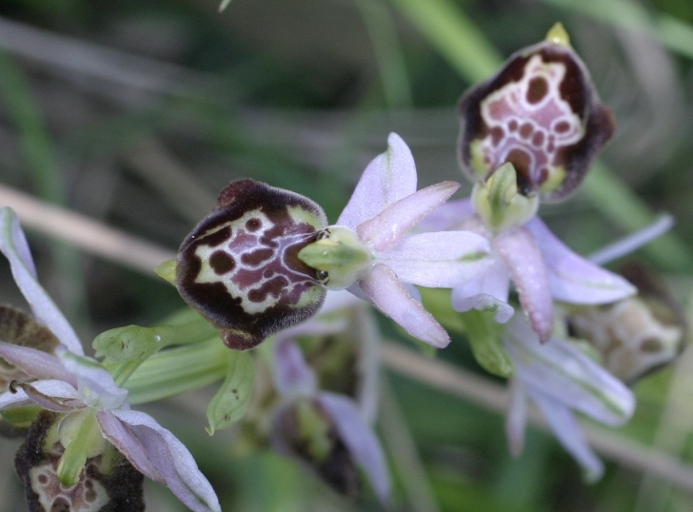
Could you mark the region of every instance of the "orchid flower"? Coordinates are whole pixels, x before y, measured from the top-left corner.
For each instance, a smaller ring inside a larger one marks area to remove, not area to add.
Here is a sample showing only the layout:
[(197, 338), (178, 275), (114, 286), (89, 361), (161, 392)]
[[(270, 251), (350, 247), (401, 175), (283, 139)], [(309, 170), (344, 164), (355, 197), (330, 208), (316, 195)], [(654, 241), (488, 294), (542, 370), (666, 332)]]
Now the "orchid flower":
[(362, 414), (357, 403), (345, 395), (319, 390), (316, 374), (307, 364), (300, 349), (291, 337), (283, 336), (276, 341), (274, 375), (275, 385), (283, 400), (274, 412), (273, 429), (273, 443), (279, 451), (296, 455), (316, 469), (320, 475), (339, 491), (346, 494), (353, 494), (359, 490), (358, 479), (354, 465), (361, 469), (368, 479), (378, 499), (383, 503), (387, 503), (390, 492), (390, 480), (384, 453), (377, 438)]
[[(56, 422), (45, 435), (51, 435), (63, 452), (52, 471), (41, 470), (46, 478), (55, 477), (55, 485), (40, 487), (28, 476), (24, 481), (33, 492), (57, 493), (43, 496), (48, 504), (66, 500), (72, 501), (70, 487), (90, 477), (85, 468), (87, 462), (114, 447), (141, 473), (166, 486), (190, 509), (197, 512), (220, 511), (220, 506), (212, 487), (198, 468), (190, 452), (176, 437), (147, 414), (129, 409), (126, 390), (117, 386), (109, 372), (95, 360), (83, 356), (82, 347), (72, 328), (37, 281), (32, 257), (16, 216), (8, 207), (0, 210), (0, 249), (9, 260), (15, 280), (36, 316), (60, 341), (55, 355), (31, 348), (0, 342), (0, 357), (14, 365), (34, 380), (30, 382), (14, 382), (9, 391), (0, 394), (0, 411), (32, 404), (59, 414)], [(107, 500), (110, 496), (98, 496)]]
[(411, 285), (436, 288), (447, 288), (472, 280), (487, 267), (488, 242), (477, 234), (463, 231), (433, 232), (410, 234), (411, 230), (436, 208), (445, 202), (460, 186), (454, 182), (443, 182), (417, 191), (417, 174), (412, 154), (403, 140), (393, 132), (388, 139), (388, 150), (374, 159), (363, 173), (350, 200), (334, 226), (327, 227), (317, 241), (304, 247), (297, 256), (309, 266), (326, 272), (325, 286), (329, 289), (346, 289), (358, 297), (368, 300), (413, 336), (436, 347), (446, 347), (450, 340), (448, 334), (416, 298), (417, 292)]
[(429, 219), (425, 230), (468, 229), (488, 238), (492, 249), (492, 262), (486, 271), (474, 280), (454, 285), (452, 295), (453, 308), (463, 312), (474, 308), (495, 310), (497, 322), (506, 322), (514, 311), (507, 303), (510, 278), (514, 282), (521, 303), (542, 343), (548, 339), (553, 325), (553, 300), (582, 304), (600, 304), (619, 300), (634, 293), (635, 289), (623, 279), (602, 269), (578, 256), (560, 242), (536, 216), (540, 200), (555, 201), (562, 199), (576, 188), (584, 177), (596, 153), (610, 138), (614, 128), (612, 115), (602, 104), (585, 65), (570, 45), (568, 35), (558, 23), (549, 31), (546, 40), (514, 53), (495, 75), (466, 92), (460, 101), (459, 109), (461, 128), (459, 143), (460, 164), (465, 175), (475, 182), (472, 199), (445, 205)]
[(448, 287), (470, 280), (486, 267), (487, 240), (470, 232), (425, 233), (409, 236), (410, 230), (458, 189), (458, 183), (448, 181), (417, 191), (417, 173), (410, 150), (398, 135), (390, 134), (388, 151), (373, 160), (364, 172), (351, 198), (335, 226), (327, 226), (325, 215), (317, 203), (295, 193), (250, 180), (235, 181), (220, 193), (216, 207), (193, 230), (181, 245), (176, 262), (175, 280), (180, 296), (218, 329), (223, 340), (231, 348), (243, 350), (255, 347), (267, 337), (306, 320), (318, 311), (327, 290), (347, 289), (358, 297), (369, 301), (414, 336), (436, 347), (445, 347), (450, 341), (447, 333), (415, 297), (417, 293), (412, 284), (427, 287)]
[(551, 430), (563, 446), (582, 466), (589, 481), (600, 479), (604, 469), (601, 461), (593, 452), (580, 429), (573, 412), (579, 412), (609, 426), (621, 426), (629, 420), (635, 408), (635, 398), (631, 391), (620, 381), (568, 341), (553, 336), (550, 343), (542, 345), (537, 342), (537, 336), (523, 315), (516, 314), (509, 324), (504, 341), (504, 346), (516, 365), (516, 373), (511, 383), (511, 398), (506, 427), (511, 453), (518, 456), (522, 451), (526, 418), (526, 403), (529, 398), (537, 405), (546, 419)]

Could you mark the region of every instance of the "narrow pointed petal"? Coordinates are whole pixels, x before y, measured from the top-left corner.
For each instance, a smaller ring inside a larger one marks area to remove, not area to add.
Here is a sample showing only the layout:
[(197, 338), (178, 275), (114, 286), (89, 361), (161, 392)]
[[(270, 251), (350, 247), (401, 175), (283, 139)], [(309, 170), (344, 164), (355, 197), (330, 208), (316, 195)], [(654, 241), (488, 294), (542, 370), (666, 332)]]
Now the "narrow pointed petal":
[(426, 287), (441, 288), (451, 288), (475, 278), (489, 266), (490, 259), (486, 258), (490, 249), (486, 239), (473, 233), (462, 231), (451, 231), (447, 232), (425, 233), (406, 237), (396, 246), (376, 259), (389, 266), (403, 282)]
[(360, 238), (377, 251), (385, 251), (395, 246), (402, 237), (431, 212), (446, 201), (459, 187), (458, 182), (446, 181), (422, 189), (390, 205), (375, 216), (357, 226), (356, 231)]
[(429, 312), (418, 302), (413, 299), (405, 287), (390, 268), (381, 264), (376, 264), (365, 278), (360, 283), (361, 289), (383, 313), (391, 318), (406, 330), (411, 335), (438, 348), (445, 348), (451, 342), (448, 334)]
[(133, 434), (128, 425), (124, 423), (119, 419), (110, 411), (101, 411), (96, 414), (97, 421), (104, 437), (120, 451), (136, 469), (149, 478), (163, 485), (167, 485), (164, 479), (158, 472), (138, 438)]
[(77, 380), (65, 367), (60, 359), (53, 355), (37, 349), (0, 342), (0, 357), (19, 368), (25, 373), (36, 379), (58, 379), (71, 383), (75, 388), (77, 385)]
[(547, 269), (552, 296), (557, 300), (577, 304), (601, 304), (617, 301), (634, 294), (638, 291), (625, 279), (596, 265), (588, 260), (576, 254), (551, 233), (547, 226), (540, 219), (536, 218), (525, 225), (532, 233), (541, 252)]
[(515, 309), (507, 303), (508, 299), (510, 278), (507, 270), (502, 260), (496, 258), (484, 272), (474, 280), (454, 287), (451, 296), (452, 307), (459, 312), (465, 312), (473, 309), (495, 311), (495, 320), (499, 323), (505, 323), (511, 318)]
[(604, 471), (603, 462), (598, 458), (589, 445), (574, 415), (570, 409), (558, 401), (542, 394), (530, 391), (530, 395), (542, 412), (554, 434), (565, 449), (573, 456), (583, 469), (588, 482), (594, 482), (600, 479)]
[(675, 222), (674, 217), (668, 214), (664, 214), (648, 226), (612, 243), (590, 255), (587, 259), (597, 265), (603, 265), (634, 252), (664, 234), (672, 228)]
[(145, 452), (158, 472), (162, 476), (170, 490), (187, 506), (194, 512), (220, 512), (221, 508), (217, 497), (209, 482), (201, 472), (187, 448), (169, 431), (161, 426), (150, 416), (141, 412), (130, 410), (117, 410), (112, 413), (129, 427), (131, 431), (140, 442)]
[(542, 256), (531, 233), (522, 227), (499, 235), (494, 241), (494, 246), (510, 273), (519, 295), (520, 301), (531, 322), (533, 328), (542, 343), (547, 342), (553, 327), (553, 303), (549, 281)]
[(360, 416), (355, 403), (347, 397), (331, 393), (323, 392), (316, 397), (316, 401), (322, 406), (334, 423), (336, 429), (354, 461), (368, 477), (376, 495), (383, 504), (388, 503), (390, 492), (390, 479), (385, 457), (379, 441), (372, 430)]
[(276, 342), (275, 349), (274, 370), (273, 374), (276, 388), (280, 394), (287, 398), (294, 399), (299, 396), (313, 396), (317, 391), (317, 378), (313, 370), (307, 363), (298, 345), (291, 338), (281, 338)]
[(2, 208), (0, 212), (0, 250), (9, 261), (14, 279), (31, 308), (36, 319), (51, 330), (56, 337), (71, 351), (78, 354), (83, 354), (82, 346), (72, 327), (39, 283), (36, 276), (36, 272), (26, 239), (15, 213), (9, 208)]
[(518, 457), (523, 453), (525, 431), (527, 420), (527, 403), (528, 397), (524, 384), (518, 379), (512, 379), (510, 382), (510, 394), (508, 408), (508, 412), (506, 418), (505, 429), (510, 452), (514, 457)]
[(337, 224), (354, 229), (363, 222), (375, 216), (391, 204), (415, 192), (417, 185), (417, 177), (414, 159), (406, 143), (396, 133), (390, 133), (388, 140), (388, 150), (372, 160), (362, 175), (347, 205), (338, 219)]
[(577, 348), (564, 340), (553, 338), (550, 343), (540, 345), (537, 341), (537, 335), (532, 330), (524, 317), (516, 315), (509, 325), (504, 342), (506, 349), (516, 364), (516, 376), (524, 382), (528, 389), (534, 389), (559, 401), (569, 407), (578, 410), (596, 420), (611, 426), (620, 426), (629, 420), (635, 408), (635, 399), (632, 392), (621, 382)]

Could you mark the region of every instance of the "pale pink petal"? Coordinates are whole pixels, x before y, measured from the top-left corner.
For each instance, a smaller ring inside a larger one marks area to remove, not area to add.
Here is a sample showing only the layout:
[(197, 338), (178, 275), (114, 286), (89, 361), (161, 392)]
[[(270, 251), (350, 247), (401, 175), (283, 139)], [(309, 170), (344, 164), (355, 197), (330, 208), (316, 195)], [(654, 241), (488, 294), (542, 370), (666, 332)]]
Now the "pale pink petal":
[(57, 357), (53, 355), (33, 348), (0, 342), (0, 357), (19, 368), (28, 375), (36, 379), (58, 379), (71, 383), (73, 387), (77, 387), (77, 379), (65, 367), (62, 361)]
[(451, 231), (447, 232), (423, 233), (403, 238), (396, 246), (384, 253), (373, 255), (377, 260), (389, 266), (401, 281), (425, 287), (442, 288), (450, 288), (469, 281), (485, 271), (491, 260), (487, 258), (489, 250), (488, 240), (478, 235), (463, 231)]
[(459, 187), (458, 182), (446, 181), (420, 190), (390, 205), (375, 216), (357, 226), (356, 231), (360, 239), (377, 251), (383, 252), (393, 247), (409, 231), (436, 208), (445, 202)]
[(220, 512), (221, 508), (217, 497), (209, 482), (200, 471), (193, 457), (185, 446), (169, 431), (161, 426), (150, 416), (142, 412), (130, 410), (116, 410), (111, 413), (127, 425), (132, 433), (139, 441), (145, 453), (165, 482), (166, 486), (177, 496), (179, 500), (195, 512)]
[(509, 388), (510, 392), (508, 408), (508, 412), (506, 417), (505, 430), (510, 452), (514, 457), (518, 457), (523, 453), (525, 431), (527, 420), (527, 403), (528, 397), (523, 383), (518, 379), (511, 379)]
[(547, 271), (552, 295), (557, 300), (575, 304), (599, 304), (617, 301), (637, 293), (636, 289), (625, 279), (596, 265), (576, 254), (551, 233), (547, 226), (538, 218), (533, 218), (526, 226), (532, 233), (543, 256)]
[(117, 448), (139, 472), (151, 479), (163, 485), (166, 485), (164, 478), (159, 474), (139, 439), (133, 433), (128, 425), (124, 423), (110, 411), (101, 411), (96, 414), (97, 421), (103, 436), (107, 440)]
[(553, 302), (547, 274), (544, 261), (531, 233), (523, 227), (499, 235), (494, 241), (494, 246), (498, 254), (505, 264), (511, 276), (519, 295), (520, 302), (528, 316), (534, 330), (542, 343), (547, 341), (552, 331), (553, 325)]
[(276, 388), (279, 393), (284, 397), (293, 399), (299, 396), (312, 396), (318, 391), (317, 378), (313, 370), (307, 363), (298, 345), (290, 338), (283, 337), (278, 339), (275, 345), (274, 370), (273, 374)]
[(447, 333), (431, 314), (425, 310), (421, 304), (413, 299), (407, 291), (405, 287), (390, 268), (381, 264), (375, 264), (364, 279), (359, 282), (364, 293), (369, 296), (374, 305), (400, 325), (411, 335), (438, 348), (444, 348), (449, 344), (450, 339)]
[(495, 311), (495, 320), (500, 323), (505, 323), (511, 318), (514, 312), (514, 308), (508, 304), (508, 300), (510, 277), (503, 261), (495, 257), (489, 267), (476, 279), (453, 288), (451, 296), (451, 302), (454, 309), (460, 312), (464, 312), (474, 309), (482, 311)]
[(598, 458), (589, 445), (574, 415), (570, 409), (558, 401), (542, 394), (530, 391), (529, 393), (533, 400), (539, 407), (548, 423), (550, 428), (561, 444), (576, 460), (584, 470), (587, 481), (594, 482), (600, 479), (604, 471), (603, 462)]
[(27, 242), (16, 215), (10, 208), (1, 208), (0, 213), (0, 250), (9, 261), (14, 280), (29, 304), (36, 319), (51, 330), (56, 337), (71, 351), (78, 354), (84, 354), (81, 343), (69, 323), (39, 283), (36, 276), (36, 272)]
[(396, 133), (391, 133), (388, 139), (388, 148), (386, 152), (379, 155), (369, 164), (360, 179), (347, 205), (339, 217), (337, 224), (348, 227), (354, 230), (361, 223), (375, 216), (391, 204), (415, 192), (417, 187), (417, 178), (414, 160), (410, 150), (404, 141)]
[(361, 418), (355, 403), (347, 397), (332, 393), (322, 392), (314, 399), (326, 412), (332, 421), (341, 439), (355, 463), (367, 476), (377, 496), (383, 504), (387, 504), (390, 494), (390, 479), (385, 456), (378, 439), (366, 422)]

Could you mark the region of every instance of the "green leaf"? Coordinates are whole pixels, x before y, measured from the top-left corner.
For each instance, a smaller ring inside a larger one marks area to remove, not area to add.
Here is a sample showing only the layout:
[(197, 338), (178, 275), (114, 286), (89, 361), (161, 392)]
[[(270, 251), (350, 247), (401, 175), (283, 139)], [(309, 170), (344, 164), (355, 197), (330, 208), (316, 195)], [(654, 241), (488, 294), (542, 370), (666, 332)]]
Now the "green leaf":
[(153, 355), (137, 368), (124, 385), (129, 391), (129, 400), (131, 404), (143, 403), (162, 399), (180, 394), (206, 386), (224, 378), (227, 373), (228, 364), (227, 357), (229, 350), (217, 336), (206, 341), (163, 350)]
[(254, 362), (250, 352), (244, 351), (227, 350), (228, 365), (226, 377), (221, 387), (209, 404), (207, 411), (207, 417), (210, 425), (207, 429), (209, 435), (213, 435), (216, 430), (227, 428), (243, 417), (249, 405), (254, 381)]
[(472, 310), (461, 314), (467, 329), (467, 333), (473, 353), (477, 361), (484, 369), (493, 374), (503, 377), (511, 377), (515, 370), (514, 364), (510, 357), (503, 347), (501, 341), (503, 327), (494, 320), (495, 313), (491, 311), (482, 311)]
[(502, 59), (497, 51), (474, 22), (468, 18), (459, 5), (450, 0), (390, 0), (392, 4), (399, 8), (431, 43), (437, 48), (439, 52), (460, 75), (466, 77), (469, 81), (474, 82), (487, 78), (500, 66)]

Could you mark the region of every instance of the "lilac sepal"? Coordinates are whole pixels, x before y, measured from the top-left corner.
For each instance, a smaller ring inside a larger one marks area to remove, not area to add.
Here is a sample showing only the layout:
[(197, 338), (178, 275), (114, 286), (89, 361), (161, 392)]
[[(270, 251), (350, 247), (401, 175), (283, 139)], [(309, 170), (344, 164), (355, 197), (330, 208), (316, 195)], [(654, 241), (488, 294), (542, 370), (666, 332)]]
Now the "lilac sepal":
[(371, 161), (362, 175), (348, 203), (338, 219), (337, 224), (354, 229), (361, 223), (378, 215), (388, 206), (415, 192), (417, 187), (417, 176), (414, 160), (410, 150), (404, 141), (396, 133), (391, 133), (388, 138), (388, 150)]
[(275, 348), (275, 363), (273, 375), (277, 391), (283, 396), (288, 399), (295, 399), (301, 396), (312, 396), (316, 394), (318, 389), (316, 376), (313, 370), (308, 366), (298, 345), (291, 338), (281, 338), (277, 340)]
[[(397, 246), (383, 254), (378, 260), (391, 268), (401, 281), (425, 287), (444, 288), (452, 288), (456, 283), (469, 281), (483, 271), (490, 262), (482, 256), (489, 252), (488, 242), (483, 238), (473, 233), (462, 231), (423, 233), (404, 238)], [(472, 264), (473, 254), (479, 254), (478, 264)], [(469, 265), (459, 265), (466, 258), (470, 258)]]
[(373, 218), (367, 220), (356, 226), (356, 231), (360, 238), (377, 251), (386, 251), (396, 245), (402, 237), (424, 218), (442, 204), (460, 187), (459, 183), (448, 181), (430, 186), (413, 193), (388, 206)]
[(522, 226), (513, 230), (503, 233), (496, 238), (493, 243), (497, 253), (504, 262), (514, 282), (518, 292), (520, 301), (529, 318), (533, 328), (542, 343), (547, 341), (553, 327), (553, 303), (545, 264), (539, 249), (531, 233)]
[(600, 304), (612, 302), (634, 295), (637, 291), (627, 280), (598, 266), (573, 252), (555, 236), (539, 218), (534, 218), (525, 225), (531, 231), (544, 258), (553, 297), (557, 300), (577, 304)]
[(36, 379), (59, 379), (70, 383), (73, 387), (77, 387), (77, 378), (65, 368), (63, 361), (51, 354), (38, 350), (23, 346), (0, 342), (0, 356), (8, 362), (19, 368), (28, 375)]
[(570, 343), (553, 337), (549, 343), (543, 345), (537, 344), (537, 336), (521, 315), (516, 315), (509, 325), (503, 344), (516, 365), (516, 376), (531, 390), (553, 398), (571, 408), (579, 411), (602, 423), (612, 426), (620, 426), (629, 420), (635, 408), (635, 399), (633, 393), (620, 381)]
[(74, 353), (82, 355), (84, 353), (80, 341), (69, 323), (39, 283), (37, 279), (36, 271), (26, 239), (16, 215), (10, 208), (0, 208), (0, 250), (9, 261), (14, 279), (31, 308), (34, 316), (38, 321), (50, 329), (65, 347)]
[(150, 458), (150, 454), (146, 451), (139, 440), (126, 423), (122, 422), (118, 417), (109, 411), (101, 411), (96, 413), (96, 417), (101, 431), (105, 439), (115, 446), (122, 453), (123, 453), (133, 466), (144, 475), (162, 485), (166, 485), (164, 478), (160, 475)]
[(476, 279), (454, 287), (451, 294), (452, 307), (457, 311), (464, 312), (474, 309), (495, 311), (495, 320), (500, 323), (506, 323), (514, 313), (514, 308), (508, 304), (508, 300), (510, 277), (506, 267), (500, 258), (494, 257), (488, 268)]
[(446, 331), (422, 305), (411, 297), (405, 285), (400, 281), (395, 273), (386, 264), (375, 264), (365, 278), (360, 281), (361, 288), (364, 292), (380, 310), (400, 325), (411, 335), (438, 348), (444, 348), (449, 344), (450, 339)]
[(599, 459), (589, 445), (579, 425), (575, 416), (567, 406), (555, 399), (538, 392), (527, 391), (546, 419), (550, 428), (561, 444), (575, 459), (584, 470), (587, 481), (592, 482), (599, 480), (603, 474), (604, 470), (603, 462)]
[(142, 412), (129, 410), (116, 410), (111, 413), (127, 426), (140, 443), (142, 447), (149, 456), (150, 460), (169, 488), (179, 499), (183, 503), (195, 512), (221, 511), (220, 504), (212, 487), (199, 470), (195, 460), (185, 446), (169, 431), (161, 426), (150, 416)]
[(390, 480), (386, 460), (378, 439), (370, 428), (361, 417), (355, 403), (346, 397), (332, 393), (322, 392), (317, 395), (315, 399), (330, 417), (341, 438), (355, 463), (362, 469), (369, 479), (376, 495), (382, 503), (387, 503), (390, 492)]

